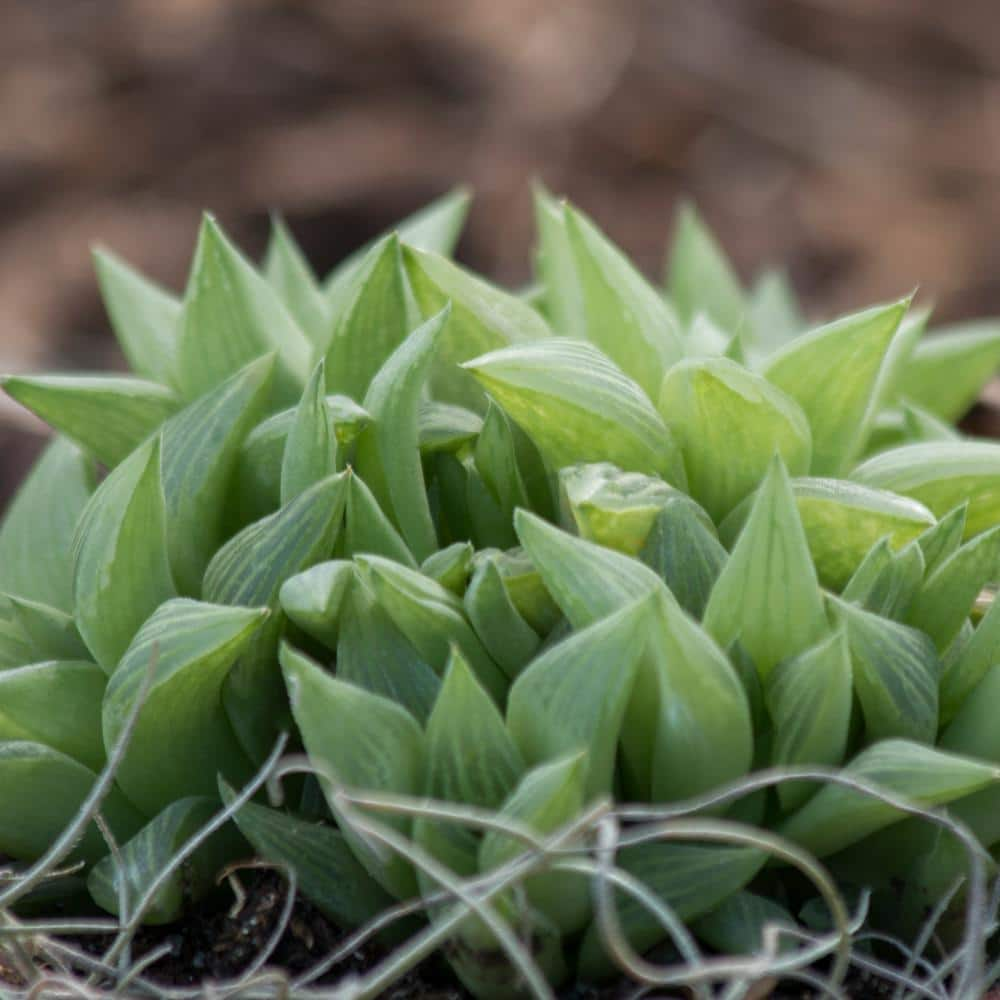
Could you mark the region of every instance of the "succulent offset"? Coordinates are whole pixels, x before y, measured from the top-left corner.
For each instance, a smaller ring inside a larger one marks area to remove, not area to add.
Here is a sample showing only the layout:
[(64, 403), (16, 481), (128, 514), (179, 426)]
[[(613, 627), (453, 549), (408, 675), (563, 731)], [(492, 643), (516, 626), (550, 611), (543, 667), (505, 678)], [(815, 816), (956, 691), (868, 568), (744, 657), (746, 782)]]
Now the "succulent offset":
[[(598, 799), (665, 804), (700, 796), (766, 766), (833, 766), (924, 806), (948, 805), (989, 850), (1000, 846), (1000, 608), (980, 596), (1000, 575), (1000, 444), (969, 440), (952, 428), (1000, 364), (1000, 325), (986, 322), (924, 336), (928, 313), (903, 299), (809, 327), (783, 277), (767, 273), (747, 292), (692, 209), (680, 212), (663, 290), (648, 282), (583, 213), (538, 191), (536, 284), (522, 294), (503, 291), (450, 261), (468, 206), (461, 191), (442, 198), (318, 280), (281, 224), (258, 271), (206, 217), (183, 298), (162, 291), (109, 253), (97, 253), (97, 271), (112, 325), (134, 374), (7, 376), (3, 389), (57, 432), (9, 508), (0, 536), (0, 852), (25, 864), (42, 855), (73, 817), (143, 699), (102, 816), (122, 851), (117, 859), (94, 823), (74, 850), (93, 900), (111, 913), (136, 900), (180, 844), (255, 774), (284, 730), (304, 748), (318, 776), (288, 783), (287, 807), (248, 803), (159, 892), (145, 919), (169, 923), (227, 862), (255, 851), (295, 868), (302, 889), (344, 927), (358, 926), (396, 901), (436, 894), (442, 883), (404, 851), (376, 847), (354, 822), (364, 815), (456, 877), (496, 872), (525, 850), (514, 834), (427, 815), (348, 808), (342, 789), (470, 806), (544, 836), (566, 827)], [(847, 786), (789, 780), (710, 813), (767, 828), (826, 860), (842, 885), (906, 891), (884, 920), (906, 934), (963, 870), (964, 858), (944, 836)], [(617, 863), (660, 897), (713, 949), (736, 949), (769, 918), (800, 918), (802, 888), (758, 848), (655, 839), (621, 848)], [(569, 865), (534, 872), (491, 904), (552, 983), (609, 976), (615, 967), (596, 928), (589, 876)], [(426, 917), (455, 924), (447, 956), (464, 985), (483, 998), (530, 990), (489, 923), (435, 897)], [(634, 949), (645, 950), (667, 937), (656, 916), (621, 893), (620, 922)]]

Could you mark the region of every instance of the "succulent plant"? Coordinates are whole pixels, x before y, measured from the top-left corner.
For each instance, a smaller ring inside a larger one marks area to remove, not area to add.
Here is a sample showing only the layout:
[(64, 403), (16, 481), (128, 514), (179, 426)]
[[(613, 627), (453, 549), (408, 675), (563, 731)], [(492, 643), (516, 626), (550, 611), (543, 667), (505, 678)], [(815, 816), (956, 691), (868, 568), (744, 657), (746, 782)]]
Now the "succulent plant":
[[(586, 215), (537, 191), (537, 284), (525, 293), (507, 293), (449, 260), (468, 206), (462, 191), (443, 197), (318, 280), (281, 223), (259, 271), (205, 218), (185, 293), (177, 299), (102, 250), (95, 260), (111, 323), (134, 374), (7, 376), (3, 389), (58, 432), (13, 501), (0, 530), (0, 849), (23, 863), (42, 856), (86, 799), (114, 746), (126, 746), (101, 812), (76, 846), (94, 901), (111, 912), (133, 906), (180, 845), (255, 775), (283, 730), (301, 743), (317, 775), (291, 783), (287, 808), (249, 801), (158, 890), (144, 919), (170, 922), (226, 861), (253, 851), (292, 866), (304, 891), (344, 926), (357, 926), (397, 901), (423, 896), (458, 977), (479, 997), (538, 991), (511, 955), (511, 935), (550, 982), (607, 975), (615, 963), (595, 916), (585, 837), (567, 835), (563, 851), (492, 895), (487, 911), (441, 894), (452, 880), (515, 870), (528, 841), (568, 830), (597, 801), (668, 804), (706, 795), (765, 767), (832, 767), (920, 806), (948, 805), (989, 850), (1000, 843), (1000, 746), (991, 706), (1000, 693), (1000, 606), (981, 607), (980, 592), (1000, 576), (1000, 444), (968, 440), (952, 428), (1000, 363), (1000, 326), (986, 323), (924, 337), (928, 314), (904, 298), (811, 327), (782, 276), (767, 273), (747, 292), (693, 209), (680, 212), (663, 291), (647, 281)], [(826, 860), (842, 884), (885, 890), (903, 876), (908, 897), (888, 919), (911, 926), (965, 863), (951, 839), (851, 785), (788, 779), (704, 814), (761, 826)], [(616, 860), (714, 949), (740, 949), (767, 921), (811, 905), (799, 882), (759, 847), (701, 842), (634, 836)], [(658, 916), (623, 890), (616, 894), (622, 934), (640, 952), (668, 935)]]

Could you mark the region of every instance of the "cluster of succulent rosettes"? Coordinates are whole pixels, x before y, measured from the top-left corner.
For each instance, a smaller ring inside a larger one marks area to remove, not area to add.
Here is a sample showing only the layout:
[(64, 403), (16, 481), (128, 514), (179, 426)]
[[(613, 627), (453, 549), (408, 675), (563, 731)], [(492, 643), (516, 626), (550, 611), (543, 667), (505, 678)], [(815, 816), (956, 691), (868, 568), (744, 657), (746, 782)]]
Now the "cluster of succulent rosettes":
[[(434, 203), (318, 280), (280, 224), (259, 270), (206, 218), (183, 297), (164, 292), (108, 253), (97, 253), (98, 276), (113, 327), (134, 375), (9, 376), (3, 388), (58, 432), (21, 489), (0, 531), (0, 852), (27, 862), (43, 853), (85, 800), (141, 693), (145, 697), (102, 815), (121, 852), (92, 825), (77, 848), (93, 898), (110, 912), (138, 897), (182, 842), (253, 776), (284, 729), (300, 740), (322, 780), (308, 779), (287, 810), (251, 802), (159, 892), (145, 919), (170, 922), (226, 861), (254, 850), (294, 867), (301, 887), (345, 927), (440, 885), (403, 853), (376, 848), (344, 817), (340, 786), (474, 806), (549, 835), (602, 797), (661, 804), (700, 795), (767, 765), (834, 765), (928, 806), (949, 803), (988, 848), (1000, 841), (1000, 737), (992, 705), (1000, 690), (1000, 608), (978, 615), (975, 601), (1000, 566), (1000, 445), (965, 440), (952, 427), (1000, 363), (1000, 326), (983, 324), (921, 340), (928, 316), (905, 299), (808, 327), (784, 279), (769, 273), (746, 292), (693, 211), (679, 214), (663, 290), (648, 282), (582, 212), (538, 192), (537, 284), (520, 293), (504, 292), (449, 260), (468, 206), (460, 191)], [(843, 882), (881, 887), (905, 870), (912, 914), (949, 884), (963, 860), (893, 808), (845, 787), (796, 781), (754, 795), (728, 810), (826, 857)], [(782, 880), (760, 849), (665, 841), (625, 847), (617, 859), (716, 948), (733, 947), (746, 921), (786, 912), (765, 894)], [(550, 869), (493, 902), (552, 981), (609, 971), (585, 874)], [(512, 835), (397, 814), (381, 815), (388, 828), (460, 877), (497, 869), (524, 848)], [(457, 925), (448, 957), (477, 994), (512, 996), (516, 979), (491, 929), (472, 916)], [(635, 948), (650, 947), (667, 933), (652, 912), (622, 896), (620, 921)]]

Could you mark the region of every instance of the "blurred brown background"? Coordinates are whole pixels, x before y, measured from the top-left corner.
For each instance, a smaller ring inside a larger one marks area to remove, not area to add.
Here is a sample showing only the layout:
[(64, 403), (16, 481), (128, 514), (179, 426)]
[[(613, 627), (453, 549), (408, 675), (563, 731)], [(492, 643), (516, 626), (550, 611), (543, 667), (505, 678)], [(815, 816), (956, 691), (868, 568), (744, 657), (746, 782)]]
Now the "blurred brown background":
[[(90, 272), (89, 245), (102, 241), (166, 284), (182, 287), (200, 210), (210, 207), (248, 251), (262, 250), (270, 209), (281, 209), (321, 273), (387, 224), (460, 181), (478, 192), (459, 257), (503, 282), (526, 280), (532, 235), (529, 184), (534, 176), (577, 201), (652, 274), (658, 273), (673, 210), (681, 195), (693, 196), (746, 277), (765, 265), (786, 265), (811, 311), (821, 314), (904, 293), (918, 284), (944, 320), (1000, 311), (1000, 5), (994, 0), (467, 0), (340, 0), (0, 0), (0, 370), (119, 366)], [(37, 445), (12, 407), (0, 407), (0, 481), (11, 483)]]

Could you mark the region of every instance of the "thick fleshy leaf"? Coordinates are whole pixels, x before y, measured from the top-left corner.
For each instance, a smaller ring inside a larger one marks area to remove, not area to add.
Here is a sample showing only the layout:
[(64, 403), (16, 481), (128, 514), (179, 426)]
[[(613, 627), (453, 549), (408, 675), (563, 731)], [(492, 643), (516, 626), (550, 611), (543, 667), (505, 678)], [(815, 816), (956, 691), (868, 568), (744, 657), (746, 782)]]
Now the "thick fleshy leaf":
[(352, 562), (344, 560), (333, 560), (320, 563), (285, 580), (279, 591), (281, 608), (291, 621), (332, 650), (336, 649), (339, 633), (339, 624), (344, 603), (354, 578), (354, 567)]
[(135, 452), (106, 478), (90, 499), (80, 518), (73, 546), (73, 583), (77, 626), (94, 658), (110, 674), (140, 627), (158, 606), (175, 594), (166, 540), (166, 509), (160, 469), (161, 441), (158, 436)]
[(931, 640), (921, 631), (889, 620), (838, 600), (834, 605), (846, 628), (854, 671), (854, 687), (863, 711), (868, 741), (898, 737), (933, 744), (938, 724), (938, 687), (941, 665)]
[(430, 555), (420, 566), (420, 572), (429, 577), (460, 598), (464, 596), (472, 570), (472, 562), (475, 551), (469, 542), (456, 542)]
[(777, 271), (770, 271), (762, 274), (756, 281), (751, 289), (749, 305), (749, 328), (753, 343), (761, 353), (767, 354), (789, 342), (807, 327), (797, 298), (785, 274)]
[(357, 469), (383, 509), (399, 527), (403, 537), (414, 556), (421, 561), (438, 548), (435, 530), (428, 504), (420, 458), (417, 419), (420, 399), (432, 362), (443, 332), (450, 324), (450, 310), (446, 308), (409, 335), (387, 360), (372, 380), (365, 398), (364, 407), (374, 418), (374, 425), (365, 431), (358, 443)]
[(59, 609), (11, 595), (0, 595), (10, 609), (11, 621), (20, 633), (30, 650), (35, 662), (46, 660), (80, 660), (89, 658), (89, 653), (72, 617)]
[(921, 548), (916, 541), (909, 543), (899, 553), (893, 552), (888, 538), (882, 538), (865, 557), (842, 591), (842, 598), (880, 616), (898, 621), (903, 621), (923, 583), (925, 575), (925, 563)]
[(847, 316), (801, 336), (769, 358), (763, 372), (767, 379), (798, 402), (808, 418), (812, 432), (812, 461), (810, 472), (818, 476), (837, 476), (849, 469), (867, 440), (870, 421), (875, 418), (872, 404), (882, 363), (909, 305), (909, 298)]
[[(732, 955), (755, 955), (765, 947), (765, 932), (767, 928), (781, 926), (796, 928), (796, 922), (789, 912), (771, 898), (746, 891), (739, 891), (728, 897), (709, 913), (695, 921), (692, 928), (697, 936), (719, 954)], [(781, 951), (795, 949), (795, 942), (786, 938), (782, 942)]]
[(100, 667), (90, 662), (72, 660), (42, 662), (0, 672), (0, 741), (21, 740), (42, 743), (71, 757), (95, 771), (99, 771), (105, 763), (104, 747), (100, 735), (101, 704), (107, 679)]
[(321, 359), (307, 383), (286, 438), (281, 467), (281, 504), (286, 504), (313, 485), (336, 471), (336, 437), (330, 431), (325, 400), (325, 366)]
[(360, 476), (349, 473), (345, 516), (344, 555), (348, 557), (358, 554), (371, 554), (385, 556), (411, 568), (417, 568), (417, 563), (402, 537), (381, 508), (371, 491)]
[(921, 342), (910, 357), (899, 379), (898, 388), (901, 395), (915, 402), (948, 423), (956, 422), (973, 404), (984, 386), (1000, 367), (1000, 328), (994, 320), (982, 320), (936, 330), (934, 335)]
[(615, 767), (616, 748), (640, 659), (648, 641), (649, 599), (640, 599), (584, 628), (539, 655), (518, 677), (509, 693), (507, 725), (526, 762), (533, 767), (569, 753), (587, 750), (585, 792), (586, 800), (611, 792)]
[[(33, 861), (45, 853), (73, 819), (98, 778), (95, 772), (63, 753), (42, 744), (28, 741), (0, 742), (0, 800), (5, 804), (0, 813), (0, 851), (18, 860)], [(120, 843), (130, 838), (144, 822), (140, 815), (116, 787), (112, 786), (101, 805), (102, 816)], [(95, 823), (90, 823), (70, 856), (69, 861), (83, 860), (90, 863), (107, 854), (107, 846)]]
[(710, 595), (704, 616), (705, 629), (725, 648), (738, 638), (764, 679), (779, 661), (804, 651), (825, 636), (827, 625), (818, 582), (789, 478), (782, 462), (776, 457), (755, 499), (747, 521)]
[[(841, 629), (815, 646), (796, 656), (779, 663), (768, 678), (766, 685), (766, 704), (773, 727), (771, 762), (775, 765), (812, 765), (839, 766), (846, 750), (852, 703), (852, 669), (846, 631)], [(815, 790), (815, 786), (799, 781), (781, 783), (776, 788), (783, 808), (787, 811), (799, 807)]]
[(94, 488), (95, 478), (93, 463), (66, 439), (56, 438), (46, 447), (10, 503), (0, 526), (0, 591), (43, 603), (67, 612), (73, 609), (72, 543), (76, 526)]
[[(609, 357), (654, 399), (663, 373), (683, 356), (684, 350), (676, 317), (661, 295), (650, 285), (625, 256), (584, 214), (568, 205), (563, 205), (563, 215), (567, 242), (577, 275), (577, 287), (582, 299), (583, 330), (567, 331), (570, 335), (587, 339)], [(550, 301), (559, 286), (550, 286), (547, 293)]]
[[(846, 768), (846, 775), (871, 783), (918, 806), (929, 807), (945, 804), (1000, 783), (1000, 769), (978, 760), (939, 751), (919, 743), (895, 739), (880, 742), (861, 752)], [(904, 818), (904, 814), (888, 803), (843, 785), (828, 784), (778, 828), (778, 833), (796, 842), (819, 858), (843, 849)]]
[[(326, 824), (318, 823), (249, 801), (234, 816), (235, 823), (256, 852), (268, 860), (289, 865), (295, 873), (299, 890), (329, 918), (348, 930), (360, 926), (391, 906), (393, 900), (358, 862), (342, 834)], [(224, 803), (228, 805), (235, 799), (235, 792), (220, 779), (220, 791)]]
[(889, 450), (869, 459), (851, 473), (852, 479), (863, 484), (892, 491), (919, 500), (938, 517), (942, 517), (964, 502), (968, 502), (964, 536), (968, 538), (1000, 523), (1000, 444), (978, 441), (957, 441), (915, 444)]
[(929, 308), (915, 308), (911, 307), (901, 321), (897, 335), (893, 337), (881, 367), (870, 407), (872, 412), (868, 415), (869, 429), (872, 425), (871, 421), (897, 400), (899, 383), (906, 366), (926, 328), (931, 311)]
[(274, 613), (227, 677), (224, 698), (227, 711), (243, 747), (254, 761), (264, 760), (285, 720), (280, 678), (274, 656), (284, 616), (279, 609), (279, 592), (284, 580), (330, 557), (340, 529), (345, 503), (347, 473), (341, 473), (321, 481), (274, 514), (245, 528), (219, 549), (206, 570), (203, 589), (205, 601), (235, 606), (269, 607)]
[(534, 258), (535, 270), (539, 283), (540, 303), (555, 333), (584, 340), (586, 334), (586, 318), (584, 310), (584, 298), (579, 275), (567, 232), (564, 203), (551, 196), (542, 186), (536, 184), (534, 190), (534, 214), (538, 240)]
[[(505, 819), (522, 823), (540, 836), (553, 833), (573, 821), (579, 814), (586, 801), (585, 783), (588, 769), (585, 752), (578, 752), (537, 767), (528, 772), (503, 804), (499, 814)], [(531, 904), (543, 913), (564, 933), (574, 933), (582, 928), (590, 916), (590, 880), (578, 874), (565, 872), (546, 872), (526, 879), (524, 889)], [(485, 873), (497, 868), (524, 853), (526, 846), (523, 841), (495, 830), (489, 830), (478, 847), (479, 869)]]
[(901, 407), (902, 411), (903, 430), (907, 442), (945, 441), (962, 440), (962, 434), (951, 425), (945, 423), (929, 411), (909, 401), (904, 400)]
[(966, 535), (966, 526), (968, 514), (968, 504), (964, 502), (939, 517), (938, 523), (921, 533), (917, 540), (923, 554), (927, 575), (932, 574), (953, 554), (957, 551)]
[[(103, 910), (122, 917), (132, 917), (141, 898), (186, 841), (208, 823), (218, 808), (217, 801), (213, 798), (185, 797), (171, 803), (120, 849), (120, 859), (109, 855), (102, 859), (89, 874), (87, 884), (92, 897)], [(178, 867), (158, 890), (142, 916), (142, 923), (153, 925), (170, 923), (180, 918), (189, 902), (196, 900), (214, 887), (216, 875), (224, 865), (245, 850), (243, 839), (232, 825), (227, 824), (212, 834)], [(123, 895), (127, 905), (126, 914), (118, 913)]]
[(365, 556), (357, 558), (356, 562), (366, 583), (371, 587), (377, 601), (383, 607), (397, 627), (412, 644), (424, 661), (440, 674), (444, 672), (449, 659), (451, 645), (456, 644), (480, 681), (496, 702), (502, 702), (508, 686), (506, 677), (484, 648), (465, 616), (461, 600), (432, 579), (382, 557)]
[[(329, 794), (325, 774), (353, 789), (387, 793), (421, 795), (424, 783), (425, 738), (414, 718), (397, 704), (331, 676), (305, 656), (284, 643), (280, 655), (292, 709), (309, 756)], [(387, 856), (343, 826), (344, 835), (358, 859), (383, 888), (397, 898), (408, 898), (416, 893), (416, 879), (410, 864), (397, 856)], [(407, 834), (411, 822), (403, 815), (384, 814), (378, 820)], [(331, 794), (330, 806), (337, 815), (337, 804)]]
[(432, 396), (436, 399), (465, 406), (478, 412), (485, 410), (485, 400), (481, 389), (469, 373), (455, 366), (488, 351), (551, 336), (552, 332), (538, 313), (526, 303), (434, 253), (424, 252), (411, 246), (404, 248), (404, 264), (418, 305), (425, 319), (436, 315), (450, 302), (452, 311), (451, 320), (438, 346), (430, 382)]
[(189, 400), (200, 396), (258, 357), (276, 351), (278, 356), (273, 398), (277, 405), (289, 405), (298, 400), (308, 373), (311, 345), (269, 284), (226, 238), (213, 218), (207, 215), (199, 233), (197, 249), (186, 291), (178, 341), (176, 378), (183, 393)]
[(339, 642), (335, 645), (337, 676), (341, 679), (401, 705), (422, 725), (426, 722), (437, 697), (441, 682), (439, 676), (422, 658), (367, 588), (355, 582), (346, 600), (341, 615)]
[(989, 667), (961, 705), (951, 722), (943, 731), (940, 738), (941, 747), (950, 751), (1000, 763), (1000, 728), (996, 724), (996, 700), (1000, 691), (1000, 664)]
[[(489, 555), (495, 558), (495, 562), (506, 589), (515, 608), (536, 633), (542, 636), (548, 635), (561, 617), (559, 608), (553, 600), (540, 575), (528, 556), (521, 548)], [(486, 557), (482, 554), (476, 558)]]
[[(19, 667), (36, 662), (38, 658), (30, 638), (25, 633), (19, 622), (11, 600), (7, 595), (0, 595), (0, 670)], [(89, 650), (85, 650), (84, 657), (89, 658)]]
[[(886, 536), (893, 550), (897, 550), (935, 524), (934, 516), (925, 506), (907, 497), (838, 479), (816, 478), (800, 478), (792, 481), (792, 489), (803, 528), (817, 573), (823, 585), (835, 590), (842, 589), (876, 542)], [(736, 538), (749, 513), (752, 500), (747, 500), (731, 513), (719, 530), (722, 540), (731, 544)]]
[(179, 590), (187, 596), (199, 596), (207, 563), (225, 538), (224, 522), (227, 514), (227, 496), (242, 441), (263, 411), (269, 395), (274, 358), (266, 357), (252, 363), (173, 417), (164, 425), (162, 437), (162, 475), (165, 504), (167, 543), (172, 571)]
[[(713, 910), (724, 900), (750, 882), (768, 859), (764, 851), (742, 846), (669, 842), (651, 842), (625, 848), (618, 853), (616, 863), (671, 907), (676, 916), (683, 921), (691, 921)], [(632, 896), (620, 891), (614, 894), (621, 928), (633, 948), (643, 953), (668, 935), (658, 917)], [(620, 971), (605, 951), (597, 924), (588, 929), (580, 949), (579, 975), (584, 981), (602, 980)]]
[(530, 661), (537, 651), (541, 641), (539, 636), (524, 619), (515, 607), (505, 586), (495, 559), (485, 558), (480, 561), (464, 595), (463, 604), (469, 619), (483, 645), (509, 678), (513, 680)]
[(480, 415), (463, 407), (424, 399), (420, 403), (418, 415), (419, 443), (422, 455), (441, 451), (457, 451), (477, 437), (483, 429), (483, 420)]
[(989, 609), (977, 626), (972, 636), (955, 659), (951, 661), (946, 660), (940, 688), (941, 708), (941, 720), (944, 724), (950, 721), (970, 696), (973, 690), (997, 662), (997, 650), (1000, 646), (1000, 601), (994, 599)]
[(685, 484), (684, 469), (676, 443), (642, 389), (593, 346), (565, 339), (555, 339), (496, 351), (468, 362), (466, 366), (513, 420), (521, 426), (555, 470), (579, 462), (610, 461), (625, 470), (659, 475), (682, 489)]
[(504, 412), (492, 401), (489, 406), (474, 448), (474, 459), (476, 468), (497, 504), (504, 519), (508, 521), (512, 518), (514, 509), (518, 507), (530, 507), (530, 502), (520, 471), (513, 429)]
[(691, 204), (683, 204), (678, 213), (667, 266), (667, 287), (670, 298), (684, 323), (689, 323), (697, 313), (704, 312), (721, 328), (731, 333), (738, 331), (745, 321), (747, 308), (744, 292), (730, 264), (713, 236)]
[(332, 328), (332, 321), (325, 297), (313, 272), (302, 250), (283, 221), (278, 217), (273, 217), (270, 237), (263, 268), (265, 276), (301, 329), (317, 347), (325, 347)]
[(363, 399), (374, 376), (403, 341), (409, 329), (405, 284), (398, 239), (393, 234), (376, 243), (341, 293), (346, 297), (343, 311), (337, 318), (326, 352), (327, 391), (341, 393), (357, 400)]
[(812, 449), (809, 421), (799, 404), (760, 376), (723, 357), (680, 362), (665, 375), (658, 396), (658, 410), (683, 452), (689, 492), (717, 522), (760, 484), (775, 453), (780, 454), (791, 475), (802, 475), (809, 471)]
[(165, 384), (173, 382), (178, 330), (181, 314), (181, 303), (177, 298), (133, 269), (117, 256), (104, 249), (94, 251), (94, 263), (102, 298), (117, 340), (132, 370), (141, 376)]
[(1000, 525), (970, 540), (937, 567), (927, 578), (909, 610), (907, 622), (930, 636), (940, 653), (944, 652), (958, 634), (982, 588), (987, 584), (1000, 581)]
[(109, 375), (43, 375), (39, 376), (9, 376), (2, 379), (2, 387), (9, 396), (34, 413), (56, 430), (72, 440), (98, 461), (110, 468), (117, 465), (178, 409), (179, 403), (173, 392), (159, 383), (132, 377)]
[(147, 815), (154, 815), (173, 801), (191, 794), (214, 797), (218, 772), (237, 784), (248, 780), (253, 770), (232, 729), (222, 701), (223, 684), (235, 661), (252, 641), (268, 614), (266, 609), (212, 605), (179, 598), (163, 604), (142, 627), (113, 674), (105, 694), (102, 715), (105, 748), (116, 744), (152, 661), (156, 660), (152, 682), (124, 759), (117, 774), (117, 782), (128, 797)]

